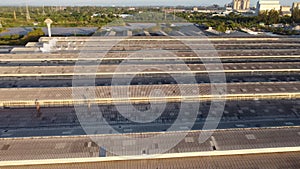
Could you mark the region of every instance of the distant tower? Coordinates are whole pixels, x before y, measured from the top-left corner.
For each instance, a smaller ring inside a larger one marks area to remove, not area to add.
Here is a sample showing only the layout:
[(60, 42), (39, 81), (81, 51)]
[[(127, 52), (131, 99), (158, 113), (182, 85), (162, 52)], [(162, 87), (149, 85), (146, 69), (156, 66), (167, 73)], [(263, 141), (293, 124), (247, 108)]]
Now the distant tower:
[(27, 21), (31, 19), (30, 16), (28, 5), (26, 7), (26, 19)]
[(237, 11), (248, 10), (250, 9), (250, 0), (233, 0), (233, 10)]

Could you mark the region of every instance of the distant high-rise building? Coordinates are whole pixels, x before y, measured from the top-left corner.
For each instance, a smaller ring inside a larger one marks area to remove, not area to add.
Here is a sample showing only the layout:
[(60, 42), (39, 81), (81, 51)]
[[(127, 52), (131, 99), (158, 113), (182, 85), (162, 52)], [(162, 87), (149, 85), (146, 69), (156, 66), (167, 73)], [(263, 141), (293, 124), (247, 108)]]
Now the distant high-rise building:
[(233, 10), (238, 11), (242, 11), (249, 10), (250, 8), (250, 0), (233, 0)]
[(263, 11), (266, 11), (275, 10), (279, 11), (281, 6), (279, 0), (259, 0), (257, 3), (257, 13), (259, 13)]

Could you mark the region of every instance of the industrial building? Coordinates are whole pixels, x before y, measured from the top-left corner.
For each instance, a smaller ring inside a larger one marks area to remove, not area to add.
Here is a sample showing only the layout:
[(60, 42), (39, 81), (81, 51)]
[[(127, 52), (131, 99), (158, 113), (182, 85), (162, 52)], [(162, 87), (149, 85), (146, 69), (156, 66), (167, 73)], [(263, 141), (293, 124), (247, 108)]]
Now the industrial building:
[(256, 9), (257, 13), (259, 13), (263, 11), (267, 11), (274, 10), (279, 11), (281, 6), (279, 0), (260, 0), (257, 2), (257, 6)]
[[(207, 37), (192, 25), (184, 25), (182, 29), (167, 33), (162, 31), (152, 32), (129, 30), (122, 27), (102, 30), (97, 37), (43, 37), (37, 42), (28, 43), (25, 47), (16, 47), (9, 53), (0, 55), (0, 168), (96, 168), (226, 168), (272, 168), (276, 167), (287, 168), (295, 168), (299, 167), (300, 135), (300, 58), (300, 38), (262, 36), (216, 37)], [(147, 120), (158, 112), (154, 107), (165, 106), (160, 115), (145, 124), (134, 121), (139, 117), (135, 112), (147, 112), (140, 117)], [(144, 140), (157, 135), (171, 139), (154, 142), (146, 146), (138, 144)], [(163, 148), (169, 146), (173, 140), (182, 134), (186, 135), (165, 152), (160, 153)], [(127, 97), (114, 97), (114, 91), (126, 91)], [(210, 108), (214, 104), (224, 106), (220, 112)], [(199, 138), (201, 134), (209, 136), (202, 143)], [(226, 77), (215, 80), (210, 79), (221, 74)], [(153, 95), (153, 91), (160, 91), (164, 95)], [(80, 81), (82, 77), (84, 82), (76, 86), (76, 80)], [(217, 122), (216, 128), (206, 127)], [(95, 78), (92, 83), (87, 82), (90, 77)], [(190, 108), (182, 111), (181, 106), (187, 106)], [(51, 50), (45, 51), (45, 47), (51, 45)], [(89, 92), (94, 92), (94, 97), (89, 97)], [(125, 80), (133, 76), (129, 83)], [(91, 130), (86, 130), (85, 125), (89, 126)], [(246, 7), (249, 1), (243, 1)], [(105, 124), (111, 127), (107, 130)], [(191, 75), (195, 81), (190, 80)], [(94, 111), (95, 106), (99, 112)]]

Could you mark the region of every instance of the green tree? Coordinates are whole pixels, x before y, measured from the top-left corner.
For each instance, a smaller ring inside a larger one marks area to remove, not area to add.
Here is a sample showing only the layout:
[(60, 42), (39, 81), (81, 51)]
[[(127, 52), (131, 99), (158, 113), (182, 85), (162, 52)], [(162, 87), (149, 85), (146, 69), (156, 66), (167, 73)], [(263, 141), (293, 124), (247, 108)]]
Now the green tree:
[(280, 15), (278, 11), (277, 10), (273, 10), (273, 9), (269, 11), (264, 11), (259, 14), (258, 16), (258, 20), (259, 22), (263, 22), (268, 25), (275, 24), (279, 23), (280, 17)]
[(216, 30), (220, 32), (225, 32), (226, 30), (225, 22), (224, 24), (223, 22), (221, 23), (220, 24), (216, 26)]
[(279, 11), (275, 10), (270, 10), (268, 14), (268, 18), (269, 24), (275, 24), (279, 23), (280, 15)]
[(28, 43), (29, 42), (36, 42), (40, 39), (39, 38), (45, 35), (42, 29), (40, 28), (35, 28), (35, 29), (27, 34), (27, 35), (22, 38), (21, 39), (21, 43), (24, 44)]
[(300, 23), (300, 9), (298, 8), (294, 8), (293, 10), (292, 17), (292, 21), (296, 23)]
[(262, 11), (264, 12), (260, 12), (257, 18), (259, 22), (262, 22), (266, 23), (268, 19), (268, 11)]
[(161, 30), (161, 27), (159, 23), (156, 23), (156, 26), (151, 27), (147, 30), (151, 33), (154, 32), (157, 32)]

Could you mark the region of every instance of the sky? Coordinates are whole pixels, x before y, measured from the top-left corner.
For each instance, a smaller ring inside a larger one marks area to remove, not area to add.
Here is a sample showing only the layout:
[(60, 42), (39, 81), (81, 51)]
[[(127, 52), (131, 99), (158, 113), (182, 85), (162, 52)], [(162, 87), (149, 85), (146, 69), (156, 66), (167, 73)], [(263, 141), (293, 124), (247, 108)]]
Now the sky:
[[(50, 5), (57, 6), (108, 6), (145, 6), (149, 5), (154, 6), (161, 6), (165, 5), (172, 6), (182, 5), (187, 6), (194, 6), (218, 4), (223, 6), (226, 2), (227, 3), (231, 2), (231, 0), (0, 0), (0, 6), (23, 6), (27, 4), (27, 5), (32, 6), (40, 6), (44, 5), (46, 6)], [(289, 5), (291, 6), (293, 2), (298, 0), (280, 0), (282, 5)], [(255, 5), (258, 0), (251, 0), (251, 6), (255, 6)]]

